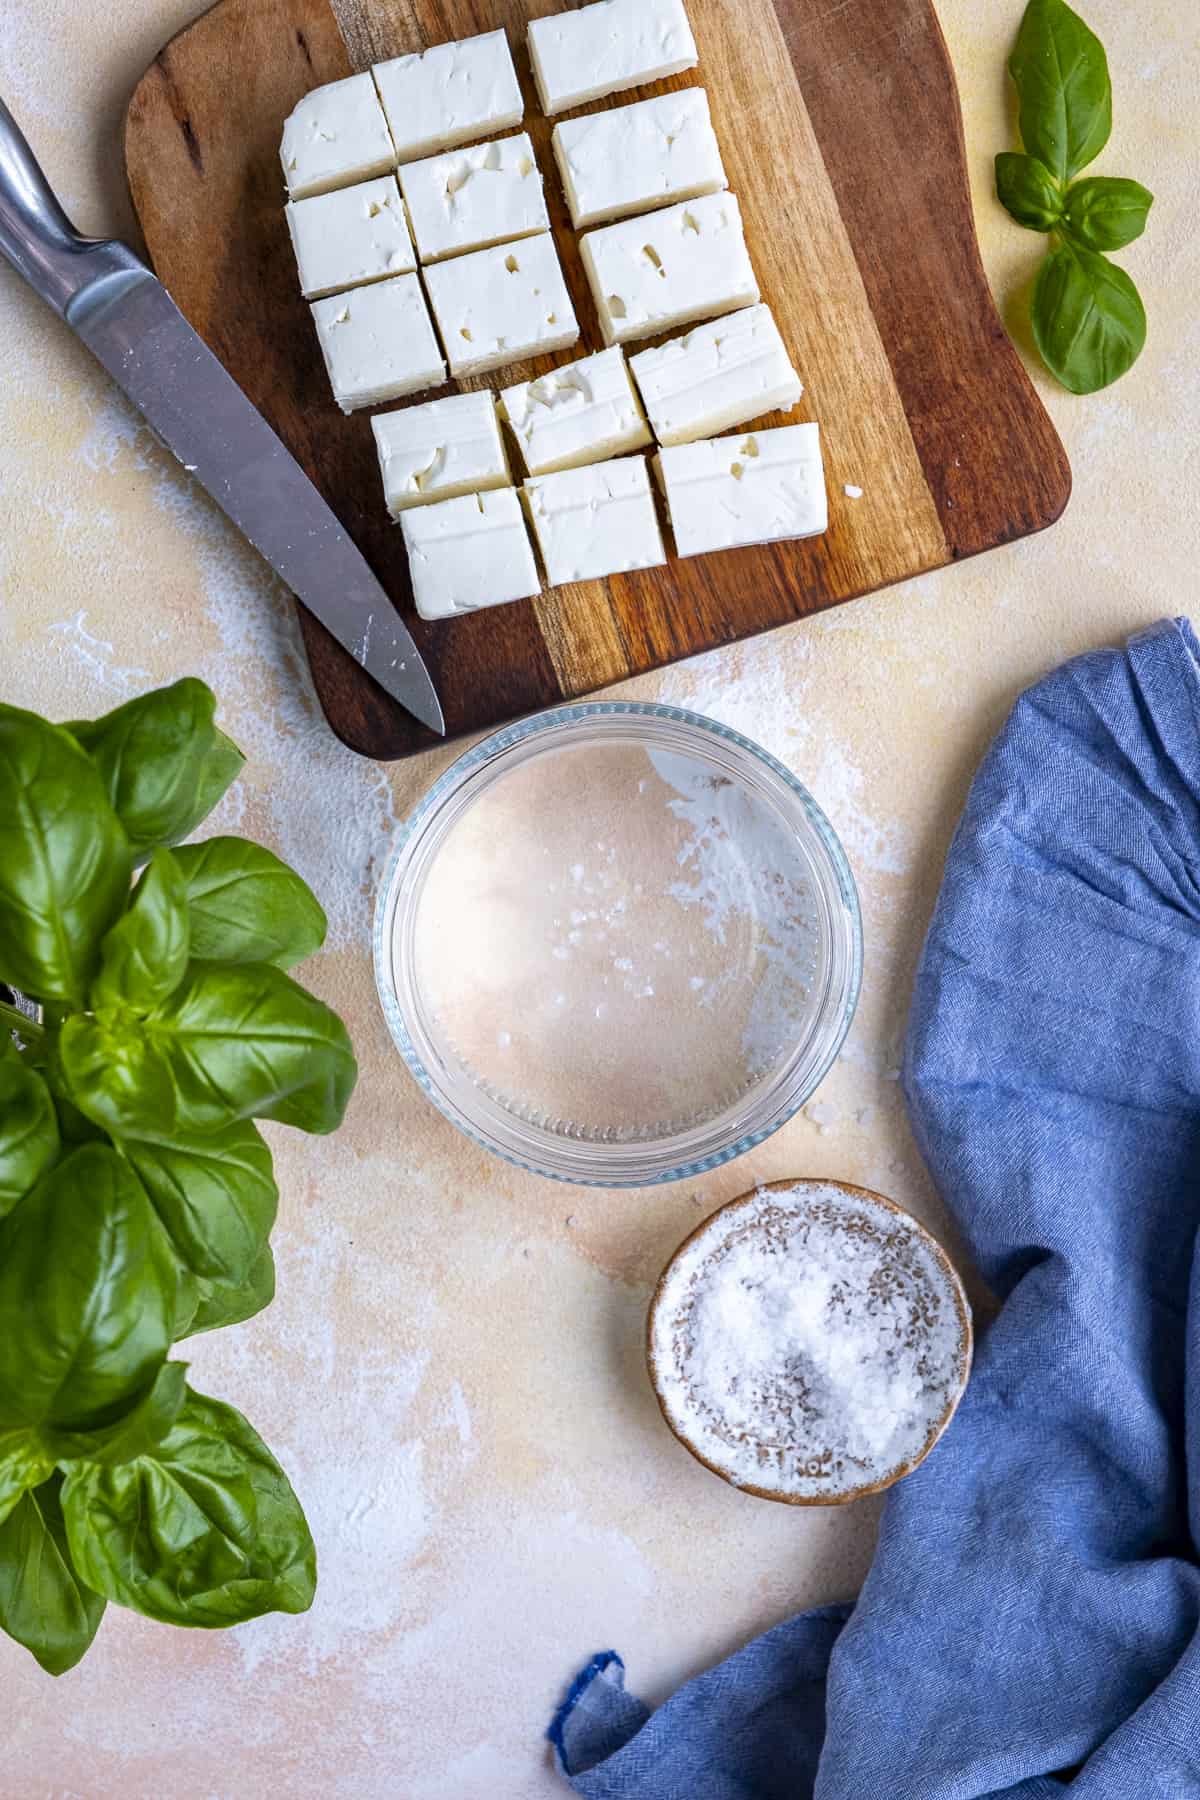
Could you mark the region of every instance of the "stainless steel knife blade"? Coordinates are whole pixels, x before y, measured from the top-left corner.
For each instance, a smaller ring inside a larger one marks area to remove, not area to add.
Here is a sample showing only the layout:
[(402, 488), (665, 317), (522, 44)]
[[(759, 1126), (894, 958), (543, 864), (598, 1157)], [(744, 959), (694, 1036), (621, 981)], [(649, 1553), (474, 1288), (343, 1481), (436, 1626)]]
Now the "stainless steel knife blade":
[(443, 736), (446, 728), (436, 691), (418, 648), (363, 556), (300, 466), (182, 314), (152, 272), (122, 243), (81, 239), (64, 215), (10, 114), (0, 100), (0, 250), (63, 317), (131, 399), (158, 438), (196, 478), (308, 609), (384, 690), (429, 728)]

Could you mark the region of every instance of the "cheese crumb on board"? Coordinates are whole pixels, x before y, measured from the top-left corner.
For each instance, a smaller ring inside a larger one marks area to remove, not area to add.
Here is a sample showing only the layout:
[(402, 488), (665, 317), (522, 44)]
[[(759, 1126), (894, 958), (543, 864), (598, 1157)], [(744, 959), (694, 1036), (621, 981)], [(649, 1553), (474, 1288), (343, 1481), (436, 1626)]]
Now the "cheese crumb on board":
[(510, 245), (504, 245), (429, 267), (426, 276), (430, 298), (454, 377), (483, 373), (527, 357), (570, 348), (581, 335), (552, 235), (548, 233)]
[(846, 484), (844, 487), (844, 493), (847, 498), (853, 500), (863, 499), (864, 491), (861, 486)]
[(598, 462), (651, 445), (652, 438), (622, 350), (617, 347), (572, 363), (532, 382), (508, 388), (500, 397), (501, 413), (516, 438), (527, 472), (534, 477)]
[(530, 138), (524, 135), (450, 152), (402, 167), (399, 179), (423, 264), (549, 231), (550, 223), (544, 195), (544, 186)]
[(396, 155), (386, 119), (370, 74), (362, 74), (317, 88), (304, 96), (285, 123), (281, 147), (281, 158), (290, 199), (298, 200), (389, 173), (396, 168)]
[(682, 0), (596, 0), (593, 4), (530, 22), (529, 45), (534, 74), (544, 111), (552, 116), (582, 104), (680, 73), (697, 65), (700, 57)]
[(553, 143), (575, 228), (580, 229), (724, 190), (728, 183), (705, 89), (693, 88), (617, 109), (565, 122), (555, 128)]
[(636, 457), (543, 476), (526, 482), (524, 489), (550, 586), (559, 586), (664, 565), (666, 553), (645, 457)]
[(679, 556), (689, 557), (737, 547), (817, 536), (828, 529), (828, 506), (818, 425), (809, 423), (664, 449), (656, 460), (656, 471), (666, 496)]
[(646, 351), (631, 359), (631, 367), (659, 442), (668, 447), (711, 437), (778, 410), (789, 410), (798, 403), (804, 391), (769, 307), (761, 304), (699, 328), (659, 348)]
[(374, 66), (373, 75), (394, 142), (397, 160), (402, 164), (520, 125), (524, 117), (524, 104), (505, 30), (436, 46), (420, 54), (402, 56)]
[(511, 486), (511, 472), (501, 435), (495, 398), (485, 391), (441, 398), (405, 410), (376, 416), (372, 420), (388, 509), (396, 517), (409, 508), (426, 505), (467, 494)]
[(520, 501), (513, 488), (472, 495), (406, 511), (401, 520), (408, 556), (418, 616), (429, 621), (442, 620), (538, 595), (541, 586)]
[(418, 276), (408, 274), (314, 302), (311, 309), (335, 398), (345, 413), (441, 385), (447, 376)]
[(417, 269), (416, 258), (396, 177), (389, 176), (288, 204), (286, 214), (304, 297), (310, 300)]
[(761, 295), (747, 249), (739, 205), (733, 193), (720, 193), (594, 231), (581, 240), (582, 258), (591, 283), (605, 340), (609, 345), (642, 338), (760, 303)]

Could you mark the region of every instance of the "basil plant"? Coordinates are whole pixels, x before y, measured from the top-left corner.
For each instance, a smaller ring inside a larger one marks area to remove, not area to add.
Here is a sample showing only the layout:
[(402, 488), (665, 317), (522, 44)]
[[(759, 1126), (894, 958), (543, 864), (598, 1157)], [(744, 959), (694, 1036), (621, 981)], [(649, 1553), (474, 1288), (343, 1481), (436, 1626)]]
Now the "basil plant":
[(221, 1628), (273, 1611), (302, 1613), (315, 1595), (315, 1549), (303, 1512), (279, 1463), (237, 1410), (193, 1391), (172, 1347), (194, 1334), (244, 1322), (271, 1302), (275, 1285), (269, 1240), (278, 1203), (270, 1150), (254, 1121), (268, 1119), (323, 1134), (339, 1126), (357, 1076), (353, 1050), (341, 1020), (285, 973), (322, 944), (327, 922), (306, 884), (266, 849), (229, 836), (182, 847), (242, 768), (243, 756), (214, 725), (214, 695), (191, 679), (134, 700), (96, 722), (60, 725), (0, 704), (0, 1626), (54, 1675), (72, 1668), (90, 1648), (108, 1601), (172, 1625)]

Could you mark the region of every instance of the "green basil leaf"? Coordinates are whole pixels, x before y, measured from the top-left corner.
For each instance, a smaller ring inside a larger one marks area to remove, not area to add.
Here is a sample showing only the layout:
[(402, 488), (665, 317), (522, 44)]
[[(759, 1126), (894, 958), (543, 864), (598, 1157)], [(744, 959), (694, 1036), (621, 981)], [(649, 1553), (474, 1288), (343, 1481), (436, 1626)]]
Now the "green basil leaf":
[(1086, 248), (1101, 252), (1119, 249), (1136, 240), (1143, 234), (1154, 197), (1142, 184), (1130, 179), (1094, 177), (1075, 184), (1067, 194), (1063, 227), (1073, 239)]
[(120, 1419), (105, 1427), (86, 1432), (43, 1431), (42, 1438), (57, 1463), (63, 1465), (78, 1461), (112, 1465), (128, 1462), (155, 1449), (172, 1428), (185, 1402), (187, 1365), (169, 1361), (161, 1367), (152, 1386)]
[(52, 1474), (55, 1460), (41, 1443), (35, 1431), (23, 1426), (13, 1429), (0, 1429), (0, 1522), (7, 1518), (27, 1490), (37, 1487)]
[(58, 1050), (75, 1104), (116, 1138), (162, 1138), (211, 1134), (243, 1119), (265, 1118), (323, 1135), (339, 1126), (358, 1073), (346, 1029), (332, 1011), (273, 966), (193, 963), (181, 987), (141, 1023), (122, 1014), (74, 1015), (63, 1028)]
[(304, 881), (268, 850), (239, 838), (219, 838), (177, 851), (190, 909), (193, 956), (199, 959), (229, 962), (268, 962), (288, 970), (323, 945), (328, 924), (323, 910)]
[(74, 1570), (68, 1546), (61, 1502), (62, 1478), (56, 1475), (35, 1490), (26, 1493), (0, 1529), (0, 1628), (34, 1655), (43, 1670), (58, 1677), (80, 1662), (93, 1642), (107, 1604), (103, 1597), (86, 1587)]
[(316, 1553), (303, 1513), (285, 1474), (246, 1420), (234, 1409), (190, 1391), (188, 1401), (171, 1433), (154, 1454), (112, 1469), (81, 1466), (69, 1473), (62, 1496), (72, 1560), (86, 1582), (107, 1598), (163, 1623), (218, 1629), (273, 1611), (302, 1612), (311, 1604), (316, 1584)]
[(57, 1157), (61, 1143), (53, 1097), (41, 1075), (15, 1055), (0, 1059), (0, 1219), (9, 1213), (34, 1186)]
[(240, 1324), (258, 1315), (270, 1305), (275, 1297), (276, 1275), (273, 1254), (268, 1244), (263, 1249), (245, 1280), (239, 1283), (203, 1278), (196, 1282), (196, 1305), (185, 1326), (177, 1330), (177, 1338), (181, 1339)]
[(1146, 312), (1135, 285), (1125, 272), (1096, 253), (1065, 243), (1044, 263), (1035, 286), (1032, 313), (1035, 342), (1045, 362), (1057, 379), (1074, 394), (1090, 394), (1113, 384), (1133, 366), (1144, 347), (1147, 331)]
[(174, 1258), (146, 1196), (126, 1161), (109, 1147), (88, 1144), (59, 1162), (0, 1225), (0, 1422), (8, 1426), (86, 1430), (113, 1423), (154, 1380), (166, 1356), (175, 1316), (177, 1279)]
[(245, 758), (214, 724), (215, 696), (198, 680), (186, 679), (133, 700), (95, 722), (73, 722), (66, 727), (92, 758), (137, 856), (182, 841), (202, 822), (240, 771)]
[(129, 1140), (122, 1144), (183, 1264), (195, 1274), (240, 1285), (249, 1277), (275, 1222), (278, 1200), (270, 1149), (253, 1123), (243, 1122), (208, 1137), (164, 1142)]
[(1063, 205), (1061, 192), (1050, 173), (1035, 157), (1005, 151), (996, 158), (996, 184), (998, 198), (1017, 222), (1032, 230), (1046, 232), (1053, 230), (1061, 218)]
[(0, 704), (0, 977), (31, 998), (83, 1004), (102, 938), (126, 901), (131, 873), (131, 851), (94, 768), (69, 735), (32, 714)]
[(96, 1009), (122, 1005), (145, 1012), (170, 996), (182, 981), (189, 961), (190, 941), (189, 917), (183, 877), (170, 850), (156, 849), (136, 887), (128, 910), (109, 931), (103, 943), (100, 970), (92, 985), (91, 1002)]
[(1060, 183), (1068, 182), (1099, 155), (1110, 138), (1112, 127), (1112, 90), (1106, 53), (1101, 42), (1064, 0), (1029, 0), (1009, 67), (1020, 98), (1020, 131), (1026, 151), (1039, 160)]

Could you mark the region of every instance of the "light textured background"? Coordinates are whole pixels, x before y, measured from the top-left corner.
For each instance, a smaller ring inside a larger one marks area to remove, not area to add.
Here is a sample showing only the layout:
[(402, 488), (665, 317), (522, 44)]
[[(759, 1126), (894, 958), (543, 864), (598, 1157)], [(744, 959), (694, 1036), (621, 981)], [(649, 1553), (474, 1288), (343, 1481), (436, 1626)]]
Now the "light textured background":
[[(374, 998), (367, 944), (372, 891), (394, 827), (448, 756), (387, 771), (356, 760), (328, 736), (306, 685), (289, 610), (276, 586), (39, 302), (0, 267), (0, 693), (60, 717), (101, 710), (156, 681), (194, 672), (211, 682), (251, 764), (219, 822), (259, 836), (297, 864), (329, 904), (333, 932), (310, 980), (347, 1014), (364, 1075), (344, 1134), (322, 1145), (275, 1132), (284, 1194), (276, 1307), (247, 1328), (194, 1346), (195, 1384), (241, 1405), (281, 1455), (308, 1505), (322, 1558), (322, 1588), (312, 1614), (220, 1635), (172, 1633), (111, 1609), (93, 1655), (57, 1686), (16, 1649), (0, 1642), (6, 1736), (0, 1795), (139, 1800), (353, 1795), (364, 1800), (529, 1800), (561, 1791), (538, 1738), (564, 1679), (594, 1649), (620, 1646), (637, 1688), (654, 1697), (799, 1606), (854, 1594), (871, 1556), (876, 1507), (801, 1515), (736, 1496), (691, 1463), (660, 1427), (640, 1361), (643, 1310), (659, 1266), (700, 1215), (763, 1177), (826, 1172), (879, 1187), (943, 1226), (907, 1135), (895, 1077), (908, 993), (945, 850), (973, 768), (1019, 690), (1060, 660), (1173, 611), (1200, 613), (1199, 242), (1195, 233), (1200, 55), (1193, 9), (1170, 0), (1089, 0), (1115, 69), (1118, 127), (1099, 170), (1139, 176), (1159, 194), (1147, 240), (1122, 256), (1148, 299), (1152, 342), (1136, 373), (1108, 395), (1082, 402), (1041, 384), (1075, 464), (1076, 497), (1062, 525), (1041, 539), (635, 685), (630, 692), (699, 708), (757, 737), (811, 784), (845, 841), (862, 886), (869, 948), (864, 1002), (844, 1059), (806, 1116), (755, 1155), (692, 1188), (628, 1195), (568, 1193), (509, 1171), (466, 1146), (422, 1104), (390, 1047)], [(81, 227), (130, 232), (117, 128), (132, 83), (163, 42), (197, 11), (193, 0), (12, 0), (0, 21), (0, 83)], [(981, 236), (996, 292), (1009, 296), (1029, 274), (1040, 245), (1006, 221), (991, 197), (990, 156), (1010, 142), (1003, 63), (1020, 4), (943, 0), (941, 12), (961, 78)]]

